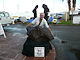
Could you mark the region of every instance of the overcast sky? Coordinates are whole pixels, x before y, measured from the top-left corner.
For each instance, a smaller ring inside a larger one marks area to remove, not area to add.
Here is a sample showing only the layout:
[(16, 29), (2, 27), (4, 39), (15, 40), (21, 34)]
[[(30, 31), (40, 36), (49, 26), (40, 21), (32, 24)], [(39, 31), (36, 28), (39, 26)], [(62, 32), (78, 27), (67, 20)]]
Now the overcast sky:
[[(42, 7), (42, 4), (46, 4), (50, 10), (50, 13), (55, 13), (68, 11), (68, 9), (67, 0), (66, 0), (63, 2), (60, 1), (62, 0), (0, 0), (0, 11), (3, 11), (4, 10), (8, 12), (12, 15), (20, 15), (33, 16), (32, 10), (33, 10), (36, 5), (39, 5), (39, 9), (38, 7), (37, 11), (39, 13), (44, 11)], [(76, 9), (80, 7), (80, 0), (77, 0), (77, 4)], [(4, 3), (3, 4), (3, 2), (4, 2)]]

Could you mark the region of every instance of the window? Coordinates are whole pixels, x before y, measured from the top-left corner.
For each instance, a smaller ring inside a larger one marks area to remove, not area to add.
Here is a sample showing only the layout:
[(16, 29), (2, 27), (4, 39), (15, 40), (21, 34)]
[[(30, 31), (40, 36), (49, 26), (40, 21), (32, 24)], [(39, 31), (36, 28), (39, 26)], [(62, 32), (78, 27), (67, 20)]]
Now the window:
[(2, 13), (0, 13), (0, 17), (4, 17), (4, 14)]
[(5, 16), (5, 17), (9, 17), (9, 15), (6, 11)]

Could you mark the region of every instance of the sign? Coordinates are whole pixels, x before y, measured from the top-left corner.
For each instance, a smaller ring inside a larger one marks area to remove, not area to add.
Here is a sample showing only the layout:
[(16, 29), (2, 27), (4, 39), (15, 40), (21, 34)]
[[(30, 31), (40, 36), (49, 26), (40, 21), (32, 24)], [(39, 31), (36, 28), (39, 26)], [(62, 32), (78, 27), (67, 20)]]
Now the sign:
[(0, 35), (4, 35), (4, 38), (6, 38), (6, 36), (1, 23), (0, 24)]
[(45, 57), (45, 47), (34, 47), (34, 57)]
[(71, 10), (73, 13), (75, 9), (73, 8), (71, 8)]
[(80, 24), (80, 16), (73, 16), (73, 24)]
[(74, 14), (73, 15), (80, 13), (78, 12), (80, 11), (72, 11), (74, 12), (70, 11), (70, 15)]

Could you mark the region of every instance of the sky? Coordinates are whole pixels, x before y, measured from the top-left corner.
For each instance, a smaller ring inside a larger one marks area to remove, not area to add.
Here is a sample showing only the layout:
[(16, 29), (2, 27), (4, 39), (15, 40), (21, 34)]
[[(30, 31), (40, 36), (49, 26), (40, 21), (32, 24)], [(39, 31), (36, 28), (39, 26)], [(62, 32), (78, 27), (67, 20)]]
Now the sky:
[[(49, 14), (54, 13), (64, 12), (68, 11), (68, 9), (67, 0), (64, 0), (64, 2), (61, 2), (61, 0), (0, 0), (0, 11), (5, 11), (9, 12), (11, 16), (18, 16), (16, 15), (20, 16), (18, 15), (23, 16), (33, 16), (32, 10), (33, 10), (36, 5), (38, 5), (39, 6), (37, 10), (38, 15), (39, 17), (39, 13), (44, 12), (44, 9), (42, 8), (42, 4), (46, 4), (50, 10)], [(80, 0), (77, 0), (77, 4), (76, 2), (77, 6), (76, 4), (76, 9), (79, 8), (80, 8)]]

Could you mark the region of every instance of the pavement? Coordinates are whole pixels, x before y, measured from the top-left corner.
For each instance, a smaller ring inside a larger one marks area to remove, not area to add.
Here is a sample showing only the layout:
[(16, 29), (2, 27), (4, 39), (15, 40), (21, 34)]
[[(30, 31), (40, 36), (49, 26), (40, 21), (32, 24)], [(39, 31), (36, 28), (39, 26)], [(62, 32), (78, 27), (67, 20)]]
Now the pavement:
[[(80, 26), (60, 26), (50, 25), (51, 28), (54, 34), (55, 39), (51, 41), (52, 43), (56, 48), (57, 55), (56, 53), (57, 57), (56, 55), (56, 60), (80, 60), (79, 55), (80, 57), (80, 47), (79, 49), (80, 45)], [(0, 60), (24, 60), (25, 59), (25, 55), (24, 57), (21, 53), (23, 45), (26, 40), (27, 37), (26, 32), (27, 32), (26, 29), (26, 25), (24, 24), (16, 24), (14, 25), (9, 26), (5, 27), (4, 26), (5, 33), (6, 31), (7, 38), (6, 39), (2, 36), (0, 36)]]
[(13, 25), (5, 27), (4, 27), (6, 34), (7, 38), (6, 39), (2, 36), (0, 36), (0, 60), (24, 60), (25, 57), (21, 54), (22, 49), (23, 45), (26, 40), (27, 36), (26, 33), (26, 29), (24, 25), (22, 25), (16, 24), (18, 25)]
[(80, 60), (80, 26), (72, 26), (74, 25), (70, 26), (60, 26), (52, 25), (51, 27), (54, 34), (55, 38), (56, 39), (52, 40), (52, 43), (55, 45), (57, 54), (56, 59), (57, 60)]

